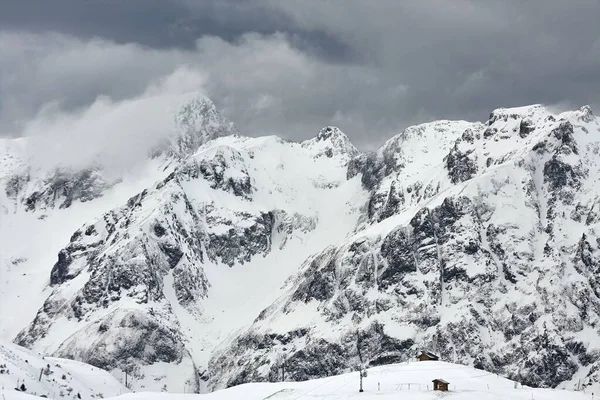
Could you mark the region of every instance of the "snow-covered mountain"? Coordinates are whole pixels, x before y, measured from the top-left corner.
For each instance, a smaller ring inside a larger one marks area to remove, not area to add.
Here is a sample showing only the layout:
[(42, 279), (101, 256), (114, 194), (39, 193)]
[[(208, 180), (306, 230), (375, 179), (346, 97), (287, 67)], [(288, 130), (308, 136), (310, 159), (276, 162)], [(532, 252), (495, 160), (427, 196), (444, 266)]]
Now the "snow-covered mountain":
[(126, 371), (133, 376), (133, 388), (174, 391), (204, 391), (248, 382), (276, 380), (283, 362), (288, 380), (314, 379), (350, 371), (361, 365), (375, 366), (405, 360), (424, 348), (439, 352), (444, 359), (471, 365), (535, 386), (598, 384), (600, 363), (599, 298), (596, 280), (600, 257), (599, 221), (600, 123), (588, 107), (556, 115), (539, 106), (495, 110), (485, 124), (460, 121), (439, 121), (408, 128), (373, 153), (360, 153), (339, 129), (327, 126), (314, 138), (298, 144), (273, 137), (251, 138), (240, 136), (207, 99), (193, 99), (179, 108), (172, 133), (152, 152), (139, 173), (107, 178), (102, 164), (71, 171), (65, 179), (41, 173), (27, 175), (26, 144), (21, 140), (4, 141), (2, 212), (0, 263), (2, 303), (0, 317), (10, 317), (23, 295), (31, 301), (0, 334), (46, 354), (83, 361), (119, 374)]

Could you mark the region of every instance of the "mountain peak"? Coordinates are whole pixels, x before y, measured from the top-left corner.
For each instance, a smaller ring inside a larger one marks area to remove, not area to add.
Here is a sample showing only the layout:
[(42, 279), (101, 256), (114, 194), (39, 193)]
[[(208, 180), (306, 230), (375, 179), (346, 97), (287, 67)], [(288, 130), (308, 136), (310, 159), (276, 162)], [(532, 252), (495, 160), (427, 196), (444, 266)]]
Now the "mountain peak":
[(590, 106), (589, 105), (585, 105), (580, 108), (578, 112), (579, 114), (579, 118), (585, 122), (591, 122), (595, 117)]
[(326, 126), (320, 130), (316, 137), (317, 141), (328, 140), (328, 139), (337, 138), (344, 138), (349, 140), (349, 139), (338, 127), (334, 126)]
[(501, 119), (505, 121), (505, 122), (509, 119), (520, 119), (533, 116), (537, 114), (548, 114), (548, 113), (544, 106), (540, 104), (535, 104), (527, 106), (506, 108), (498, 108), (493, 110), (490, 115), (488, 121), (488, 125), (490, 125), (497, 121)]
[(208, 141), (220, 137), (238, 134), (237, 129), (233, 123), (222, 116), (213, 102), (208, 98), (202, 95), (194, 94), (180, 105), (175, 114), (175, 122), (177, 134), (175, 138), (171, 140), (169, 154), (180, 157), (192, 154), (203, 144)]
[(343, 133), (340, 129), (334, 126), (326, 126), (319, 131), (316, 137), (301, 143), (302, 147), (315, 152), (315, 157), (325, 156), (329, 158), (336, 156), (342, 156), (343, 160), (347, 162), (351, 158), (357, 156), (360, 152), (351, 142), (347, 135)]

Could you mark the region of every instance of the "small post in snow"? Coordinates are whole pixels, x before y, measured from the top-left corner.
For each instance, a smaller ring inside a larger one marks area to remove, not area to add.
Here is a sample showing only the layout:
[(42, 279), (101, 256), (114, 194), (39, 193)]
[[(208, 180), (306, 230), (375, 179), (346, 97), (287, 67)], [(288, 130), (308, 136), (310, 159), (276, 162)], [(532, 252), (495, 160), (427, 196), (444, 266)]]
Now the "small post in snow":
[(363, 389), (363, 372), (362, 367), (359, 371), (360, 379), (360, 385), (359, 392), (361, 392), (361, 394), (364, 390)]

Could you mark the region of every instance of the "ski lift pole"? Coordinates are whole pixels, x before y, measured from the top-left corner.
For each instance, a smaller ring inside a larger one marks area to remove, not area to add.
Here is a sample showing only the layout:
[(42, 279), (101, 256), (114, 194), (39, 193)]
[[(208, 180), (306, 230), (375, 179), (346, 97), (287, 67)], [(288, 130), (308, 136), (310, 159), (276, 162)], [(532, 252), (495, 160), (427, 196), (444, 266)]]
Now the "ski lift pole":
[[(367, 371), (361, 366), (359, 370), (359, 380), (360, 384), (359, 388), (359, 392), (364, 392), (363, 387), (363, 378), (366, 377), (367, 377)], [(379, 383), (378, 381), (378, 385), (379, 387)]]
[(360, 385), (359, 392), (363, 393), (363, 373), (362, 369), (359, 370), (360, 378)]

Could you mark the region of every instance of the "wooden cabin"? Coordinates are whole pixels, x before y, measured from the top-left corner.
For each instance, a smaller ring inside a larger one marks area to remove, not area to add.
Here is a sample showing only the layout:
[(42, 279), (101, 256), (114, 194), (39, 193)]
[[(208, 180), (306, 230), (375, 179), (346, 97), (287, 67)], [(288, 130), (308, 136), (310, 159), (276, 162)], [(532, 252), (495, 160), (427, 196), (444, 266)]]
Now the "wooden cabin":
[(419, 353), (416, 358), (420, 361), (438, 361), (439, 359), (439, 357), (432, 353), (423, 351)]
[(433, 390), (436, 391), (448, 391), (449, 384), (450, 383), (441, 379), (435, 379), (431, 382), (433, 382)]

